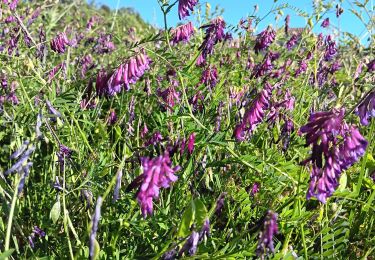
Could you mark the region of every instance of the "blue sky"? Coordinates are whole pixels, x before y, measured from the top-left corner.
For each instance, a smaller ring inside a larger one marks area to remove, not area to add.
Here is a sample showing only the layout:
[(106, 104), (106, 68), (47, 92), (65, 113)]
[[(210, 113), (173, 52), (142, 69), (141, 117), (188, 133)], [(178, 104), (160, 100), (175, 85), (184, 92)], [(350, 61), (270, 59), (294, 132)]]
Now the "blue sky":
[[(273, 6), (275, 0), (265, 0), (261, 1), (249, 0), (199, 0), (204, 7), (207, 1), (211, 6), (211, 10), (214, 10), (217, 5), (224, 9), (223, 17), (228, 24), (236, 25), (241, 18), (253, 13), (254, 5), (258, 3), (259, 9), (257, 15), (261, 17), (265, 15)], [(105, 4), (115, 10), (117, 3), (119, 7), (132, 7), (141, 15), (143, 19), (150, 23), (159, 27), (163, 27), (163, 16), (159, 6), (157, 0), (94, 0), (98, 4)], [(325, 16), (330, 18), (331, 24), (336, 27), (340, 27), (340, 31), (347, 31), (365, 39), (369, 38), (369, 34), (361, 22), (349, 9), (353, 9), (359, 12), (359, 8), (354, 5), (354, 1), (343, 0), (342, 6), (345, 10), (338, 21), (335, 15), (334, 8)], [(283, 17), (276, 23), (275, 16), (271, 15), (260, 24), (256, 31), (261, 30), (269, 24), (277, 25), (281, 26), (286, 13), (291, 15), (291, 27), (302, 27), (306, 24), (306, 20), (302, 17), (298, 17), (294, 11), (289, 9), (285, 9)], [(276, 5), (287, 3), (300, 9), (308, 13), (312, 13), (312, 0), (296, 0), (288, 1), (278, 0)], [(179, 22), (176, 5), (168, 15), (168, 26), (174, 26)], [(370, 9), (373, 0), (369, 0), (367, 5)], [(191, 16), (187, 18), (196, 21), (195, 16)], [(332, 2), (334, 7), (337, 1), (324, 1), (327, 2)], [(364, 13), (363, 16), (368, 21), (368, 15)], [(320, 32), (321, 30), (319, 25), (315, 31)], [(357, 2), (364, 2), (364, 0), (360, 0)], [(169, 1), (174, 2), (174, 0)]]

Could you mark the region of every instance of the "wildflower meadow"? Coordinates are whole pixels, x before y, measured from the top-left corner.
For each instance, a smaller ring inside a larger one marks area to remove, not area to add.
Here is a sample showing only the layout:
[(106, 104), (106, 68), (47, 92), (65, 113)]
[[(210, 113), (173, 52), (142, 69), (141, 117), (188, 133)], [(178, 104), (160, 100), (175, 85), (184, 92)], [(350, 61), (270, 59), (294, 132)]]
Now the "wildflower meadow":
[[(375, 95), (374, 8), (371, 0), (311, 1), (310, 13), (293, 6), (293, 1), (275, 1), (265, 15), (260, 15), (258, 6), (250, 7), (234, 25), (226, 21), (221, 10), (210, 5), (210, 0), (141, 0), (157, 2), (164, 24), (158, 27), (146, 22), (134, 9), (109, 7), (84, 1), (34, 1), (0, 0), (0, 259), (371, 259), (375, 259)], [(344, 13), (352, 13), (365, 29), (365, 37), (339, 26)], [(304, 19), (304, 27), (294, 27), (293, 19)], [(176, 26), (169, 24), (171, 17), (180, 20)]]

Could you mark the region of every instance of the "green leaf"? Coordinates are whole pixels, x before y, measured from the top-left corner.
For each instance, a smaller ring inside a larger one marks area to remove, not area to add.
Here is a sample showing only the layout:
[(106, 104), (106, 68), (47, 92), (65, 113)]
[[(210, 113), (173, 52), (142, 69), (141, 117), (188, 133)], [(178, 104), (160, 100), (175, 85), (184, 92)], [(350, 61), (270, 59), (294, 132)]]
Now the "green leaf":
[(190, 228), (194, 224), (196, 224), (196, 229), (200, 229), (208, 215), (207, 210), (203, 202), (199, 199), (195, 199), (190, 202), (183, 215), (181, 223), (178, 232), (177, 236), (180, 237), (184, 237), (188, 236), (191, 232)]
[(50, 212), (50, 217), (55, 225), (55, 223), (56, 223), (60, 215), (61, 211), (61, 206), (60, 199), (58, 196), (58, 199), (53, 206)]
[(0, 259), (5, 259), (12, 255), (12, 253), (13, 253), (15, 249), (10, 249), (0, 254)]
[(92, 259), (97, 259), (99, 255), (100, 251), (100, 246), (97, 240), (95, 238), (94, 243), (94, 253), (92, 257)]
[(347, 174), (344, 172), (341, 176), (339, 182), (338, 192), (339, 191), (344, 191), (346, 187), (347, 183)]

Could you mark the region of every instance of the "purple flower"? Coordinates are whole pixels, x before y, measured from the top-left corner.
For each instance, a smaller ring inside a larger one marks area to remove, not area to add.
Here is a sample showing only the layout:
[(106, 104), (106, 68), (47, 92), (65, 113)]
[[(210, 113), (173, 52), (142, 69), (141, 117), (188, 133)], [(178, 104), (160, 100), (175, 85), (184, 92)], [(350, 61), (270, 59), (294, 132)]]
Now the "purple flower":
[(48, 82), (50, 83), (54, 78), (56, 74), (57, 73), (61, 70), (62, 70), (65, 77), (66, 72), (66, 65), (65, 61), (61, 63), (56, 66), (50, 71), (49, 70), (48, 77)]
[(66, 46), (70, 46), (70, 41), (69, 41), (65, 32), (60, 32), (56, 37), (51, 40), (50, 45), (52, 50), (58, 53), (64, 53), (66, 49)]
[(260, 232), (258, 245), (256, 251), (258, 257), (268, 253), (268, 251), (274, 252), (273, 237), (274, 235), (278, 233), (277, 214), (271, 211), (268, 211), (267, 214), (264, 224), (263, 230)]
[(325, 28), (329, 27), (330, 23), (330, 22), (329, 18), (328, 18), (324, 19), (324, 20), (321, 25), (321, 27)]
[(141, 160), (143, 173), (141, 174), (142, 183), (137, 193), (137, 200), (140, 205), (142, 213), (145, 219), (149, 215), (153, 215), (153, 199), (159, 199), (159, 192), (160, 188), (166, 188), (170, 187), (173, 182), (177, 181), (178, 177), (173, 174), (181, 168), (178, 166), (172, 168), (172, 162), (167, 151), (164, 155), (154, 158), (142, 157)]
[(113, 202), (117, 201), (118, 200), (120, 195), (121, 183), (123, 172), (122, 170), (118, 170), (117, 174), (116, 175), (116, 184), (114, 190), (113, 198)]
[[(112, 41), (112, 36), (113, 35), (109, 34), (100, 33), (97, 39), (96, 40), (95, 44), (93, 47), (93, 51), (99, 54), (110, 53), (116, 48), (113, 42)], [(93, 41), (95, 40), (93, 39), (92, 39)]]
[(179, 26), (174, 29), (171, 30), (171, 45), (175, 45), (180, 42), (182, 42), (187, 43), (192, 35), (194, 34), (194, 27), (191, 21), (189, 23), (182, 25)]
[(253, 184), (250, 192), (251, 196), (254, 196), (259, 192), (260, 188), (260, 184), (258, 182), (254, 182), (254, 184)]
[(372, 72), (375, 71), (375, 59), (374, 59), (368, 63), (367, 66), (367, 70), (368, 72)]
[(206, 30), (205, 31), (205, 36), (203, 42), (199, 48), (202, 52), (202, 57), (204, 61), (207, 57), (207, 56), (213, 53), (213, 47), (219, 42), (224, 40), (225, 36), (224, 31), (226, 24), (222, 17), (218, 17), (214, 19), (210, 22), (211, 23), (202, 26), (201, 28)]
[(364, 63), (360, 62), (357, 67), (355, 73), (353, 77), (355, 81), (356, 80), (357, 80), (362, 71), (363, 64)]
[(89, 240), (90, 244), (89, 245), (89, 254), (91, 259), (95, 258), (94, 257), (96, 240), (96, 235), (98, 228), (98, 226), (101, 215), (102, 197), (99, 196), (97, 199), (95, 210), (95, 211), (92, 217), (91, 226), (91, 230)]
[(27, 149), (30, 142), (31, 141), (27, 140), (21, 145), (21, 147), (13, 153), (11, 154), (10, 159), (16, 159)]
[(294, 125), (293, 121), (289, 119), (285, 119), (285, 121), (282, 127), (281, 128), (281, 137), (283, 144), (283, 150), (284, 152), (288, 149), (290, 140), (290, 136), (291, 134), (294, 130)]
[(48, 100), (46, 100), (46, 105), (48, 110), (51, 115), (53, 115), (53, 117), (51, 117), (51, 121), (56, 121), (56, 118), (61, 118), (62, 116), (60, 112), (54, 108), (50, 101)]
[(258, 52), (261, 51), (266, 50), (272, 43), (275, 40), (276, 34), (275, 30), (270, 26), (269, 25), (266, 29), (259, 34), (257, 35), (256, 42), (254, 48), (256, 54), (260, 53)]
[(114, 125), (117, 121), (117, 117), (116, 113), (114, 109), (111, 109), (108, 116), (107, 120), (107, 124), (111, 126), (112, 125)]
[(337, 187), (341, 173), (355, 163), (364, 153), (367, 146), (367, 142), (353, 125), (348, 125), (343, 121), (344, 115), (344, 109), (325, 112), (318, 112), (314, 113), (310, 116), (309, 121), (306, 125), (301, 127), (300, 132), (306, 134), (306, 145), (312, 145), (312, 156), (302, 163), (311, 162), (312, 166), (310, 177), (310, 183), (307, 195), (307, 200), (313, 196), (323, 203), (325, 203), (327, 198), (331, 196)]
[(194, 149), (195, 141), (195, 135), (196, 137), (195, 133), (193, 133), (189, 135), (188, 142), (188, 146), (187, 146), (189, 154), (193, 154), (192, 153)]
[(369, 124), (369, 120), (371, 117), (375, 117), (375, 90), (371, 90), (370, 92), (366, 94), (366, 98), (359, 104), (356, 110), (356, 114), (359, 116), (361, 124), (363, 125), (367, 125)]
[(325, 43), (326, 47), (324, 55), (325, 60), (328, 61), (332, 59), (337, 53), (336, 43), (333, 39), (332, 41), (331, 35), (328, 35), (325, 39)]
[(57, 152), (58, 162), (60, 166), (60, 172), (64, 172), (65, 166), (66, 162), (65, 164), (66, 159), (70, 159), (73, 152), (71, 149), (66, 146), (62, 144), (60, 144), (59, 147), (59, 151)]
[(35, 241), (34, 241), (36, 237), (42, 238), (46, 235), (44, 231), (37, 226), (34, 226), (33, 230), (30, 236), (28, 237), (29, 243), (32, 249), (35, 245)]
[[(12, 154), (12, 158), (17, 159), (19, 160), (13, 164), (8, 170), (4, 172), (5, 177), (6, 176), (14, 172), (18, 172), (21, 173), (24, 171), (28, 171), (31, 164), (27, 163), (26, 163), (30, 158), (31, 154), (35, 151), (35, 146), (31, 145), (33, 146), (28, 147), (28, 149), (21, 153), (18, 152), (18, 151)], [(20, 148), (23, 150), (23, 147)]]
[(209, 218), (206, 218), (204, 222), (200, 231), (199, 232), (199, 241), (202, 241), (205, 237), (209, 237), (210, 235), (210, 223)]
[(95, 23), (96, 23), (101, 19), (97, 16), (91, 16), (86, 25), (86, 29), (88, 30), (92, 30), (91, 29)]
[(206, 61), (203, 55), (204, 54), (200, 54), (197, 59), (196, 64), (198, 67), (202, 67), (206, 65)]
[(174, 106), (179, 103), (180, 103), (180, 93), (176, 91), (176, 90), (175, 86), (172, 85), (170, 86), (164, 90), (157, 89), (157, 95), (162, 98), (164, 102), (168, 109), (168, 110), (172, 111)]
[(293, 34), (289, 40), (288, 40), (286, 44), (286, 48), (290, 51), (297, 43), (298, 39), (298, 36), (295, 34)]
[(245, 140), (246, 131), (249, 136), (257, 125), (263, 121), (265, 112), (269, 105), (270, 98), (272, 93), (273, 86), (267, 82), (264, 88), (257, 96), (250, 105), (246, 111), (243, 120), (235, 128), (234, 132), (234, 136), (237, 141), (241, 141)]
[(179, 0), (178, 5), (178, 10), (179, 18), (180, 20), (190, 15), (189, 12), (189, 11), (193, 11), (194, 7), (194, 6), (198, 4), (198, 0)]
[(163, 138), (160, 132), (158, 131), (157, 131), (153, 133), (151, 137), (145, 144), (145, 146), (153, 145), (157, 145)]
[(216, 67), (210, 67), (203, 71), (201, 78), (200, 83), (203, 83), (208, 87), (212, 88), (216, 86), (218, 79), (218, 73)]
[(221, 193), (216, 202), (215, 213), (216, 214), (220, 214), (222, 211), (223, 206), (224, 208), (224, 201), (225, 197), (227, 194), (227, 192), (222, 192), (224, 193)]
[(81, 67), (81, 76), (84, 78), (88, 70), (92, 69), (94, 67), (94, 63), (92, 58), (90, 54), (86, 55), (80, 60)]
[(144, 75), (145, 71), (149, 69), (150, 62), (151, 60), (143, 50), (136, 55), (130, 58), (120, 65), (112, 74), (108, 80), (107, 85), (106, 94), (109, 96), (113, 96), (121, 91), (123, 85), (126, 91), (130, 89), (130, 84), (134, 84)]
[(199, 233), (195, 231), (193, 231), (186, 241), (185, 243), (179, 252), (179, 256), (182, 256), (184, 252), (191, 256), (195, 255), (199, 241)]

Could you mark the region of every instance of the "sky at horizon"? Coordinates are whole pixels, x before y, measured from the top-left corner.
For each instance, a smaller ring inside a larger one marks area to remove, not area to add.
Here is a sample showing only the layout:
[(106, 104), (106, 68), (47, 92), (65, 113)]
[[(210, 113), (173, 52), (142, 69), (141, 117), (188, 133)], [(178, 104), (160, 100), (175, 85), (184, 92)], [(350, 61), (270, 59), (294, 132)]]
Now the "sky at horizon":
[[(252, 14), (256, 4), (258, 4), (258, 9), (257, 16), (262, 17), (272, 9), (272, 7), (287, 3), (309, 14), (313, 12), (312, 4), (313, 0), (303, 0), (283, 1), (265, 0), (261, 2), (253, 0), (208, 0), (204, 1), (200, 0), (200, 4), (204, 7), (207, 2), (211, 5), (211, 11), (217, 6), (224, 9), (222, 16), (229, 25), (237, 25), (240, 19)], [(334, 3), (332, 10), (326, 13), (323, 18), (329, 17), (331, 24), (329, 31), (338, 29), (354, 34), (360, 38), (362, 42), (366, 41), (370, 35), (363, 24), (350, 10), (361, 11), (352, 1), (344, 0), (342, 4), (344, 11), (339, 20), (336, 17), (334, 7), (338, 1), (330, 1)], [(98, 5), (104, 4), (113, 9), (117, 7), (130, 7), (140, 14), (143, 19), (154, 26), (161, 28), (164, 26), (163, 15), (158, 4), (157, 0), (95, 0), (94, 2)], [(258, 32), (264, 28), (269, 24), (280, 26), (284, 25), (284, 18), (288, 13), (291, 17), (291, 27), (303, 27), (307, 24), (307, 19), (298, 16), (294, 10), (288, 8), (283, 10), (283, 16), (277, 21), (275, 21), (275, 15), (270, 15), (259, 24), (257, 31)], [(175, 26), (181, 21), (178, 19), (177, 6), (176, 4), (168, 15), (168, 27)], [(189, 16), (186, 20), (193, 20), (197, 26), (197, 16)], [(313, 27), (315, 32), (320, 32), (324, 30), (318, 26)], [(369, 8), (373, 7), (373, 0), (369, 0), (367, 6)], [(363, 16), (367, 22), (369, 19), (369, 14), (364, 12)], [(363, 0), (358, 1), (363, 3)], [(175, 2), (172, 0), (170, 2)]]

